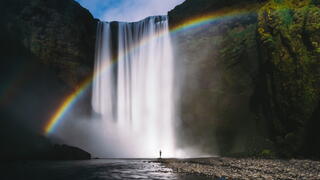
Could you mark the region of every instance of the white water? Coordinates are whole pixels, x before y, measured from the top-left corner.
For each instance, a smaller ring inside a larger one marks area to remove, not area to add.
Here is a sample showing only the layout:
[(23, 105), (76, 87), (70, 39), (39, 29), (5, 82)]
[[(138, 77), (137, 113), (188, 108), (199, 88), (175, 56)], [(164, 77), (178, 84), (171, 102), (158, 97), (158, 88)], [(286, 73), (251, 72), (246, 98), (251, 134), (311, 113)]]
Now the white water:
[(95, 112), (101, 115), (102, 121), (101, 125), (104, 132), (100, 132), (105, 136), (106, 151), (111, 151), (113, 157), (157, 157), (161, 149), (164, 157), (171, 157), (175, 156), (174, 128), (174, 120), (175, 114), (173, 91), (173, 81), (174, 75), (172, 51), (168, 27), (167, 16), (157, 16), (148, 18), (139, 22), (129, 23), (115, 23), (112, 25), (106, 22), (99, 23), (98, 30), (96, 50), (95, 69), (96, 77), (93, 86), (92, 106)]

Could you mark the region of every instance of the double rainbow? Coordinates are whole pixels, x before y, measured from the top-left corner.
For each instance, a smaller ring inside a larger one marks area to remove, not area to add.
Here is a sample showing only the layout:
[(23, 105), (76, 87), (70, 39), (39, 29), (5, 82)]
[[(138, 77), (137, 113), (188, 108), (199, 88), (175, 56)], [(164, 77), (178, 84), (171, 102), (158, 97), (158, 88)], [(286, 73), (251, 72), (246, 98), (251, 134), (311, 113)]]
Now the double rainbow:
[[(65, 115), (71, 110), (73, 106), (78, 100), (86, 91), (90, 87), (94, 80), (109, 69), (118, 62), (118, 58), (112, 61), (114, 63), (108, 63), (101, 65), (100, 69), (99, 74), (95, 73), (91, 76), (85, 79), (70, 95), (66, 97), (48, 121), (44, 128), (44, 134), (49, 135), (55, 131), (55, 130), (63, 120)], [(181, 24), (170, 29), (171, 36), (181, 32), (188, 31), (192, 29), (216, 22), (221, 21), (238, 16), (249, 14), (256, 11), (257, 5), (253, 4), (241, 9), (235, 9), (229, 8), (218, 11), (205, 15), (188, 20)], [(133, 46), (134, 47), (127, 52), (129, 53), (135, 49), (146, 45), (152, 38), (144, 39), (137, 44)], [(124, 54), (119, 56), (124, 56)]]

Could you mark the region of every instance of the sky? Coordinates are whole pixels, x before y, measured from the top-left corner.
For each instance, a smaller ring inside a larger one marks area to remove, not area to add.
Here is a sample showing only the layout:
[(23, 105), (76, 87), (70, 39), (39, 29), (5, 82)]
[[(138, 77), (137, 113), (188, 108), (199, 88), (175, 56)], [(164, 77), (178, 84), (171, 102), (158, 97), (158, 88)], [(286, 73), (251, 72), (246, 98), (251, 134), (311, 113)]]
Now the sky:
[(99, 19), (103, 21), (119, 21), (132, 22), (141, 20), (148, 16), (161, 15), (166, 15), (169, 10), (173, 9), (177, 5), (181, 4), (184, 0), (75, 0), (78, 2), (84, 7), (88, 9), (92, 13), (94, 17)]

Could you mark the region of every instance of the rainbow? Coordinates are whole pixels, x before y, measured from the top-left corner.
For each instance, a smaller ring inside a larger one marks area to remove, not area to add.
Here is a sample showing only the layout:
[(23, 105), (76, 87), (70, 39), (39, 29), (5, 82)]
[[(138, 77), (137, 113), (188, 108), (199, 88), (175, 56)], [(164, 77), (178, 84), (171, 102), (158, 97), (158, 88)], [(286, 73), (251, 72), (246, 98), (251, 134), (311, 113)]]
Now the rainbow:
[(2, 82), (0, 86), (0, 107), (4, 105), (8, 104), (13, 101), (13, 98), (15, 98), (17, 91), (17, 89), (21, 88), (21, 85), (22, 87), (25, 81), (26, 83), (28, 79), (26, 78), (30, 77), (30, 73), (31, 75), (33, 70), (32, 66), (29, 65), (31, 64), (26, 64), (25, 62), (21, 62), (23, 63), (16, 67), (15, 66), (15, 71), (11, 74), (10, 75), (7, 81)]
[(66, 97), (54, 114), (51, 117), (48, 122), (45, 126), (44, 130), (46, 135), (48, 135), (54, 131), (59, 124), (63, 118), (67, 113), (73, 106), (85, 91), (91, 85), (93, 77), (89, 77), (79, 85), (70, 95)]
[(261, 5), (259, 4), (250, 4), (240, 9), (229, 7), (231, 8), (226, 8), (216, 11), (212, 13), (203, 14), (203, 15), (193, 18), (187, 20), (171, 29), (170, 32), (174, 34), (182, 31), (186, 31), (209, 24), (233, 18), (237, 16), (239, 16), (249, 14), (257, 11), (257, 8)]
[[(100, 74), (95, 73), (91, 76), (85, 79), (70, 95), (65, 98), (57, 109), (53, 114), (44, 127), (44, 134), (48, 135), (52, 134), (62, 121), (67, 113), (71, 110), (73, 106), (84, 93), (91, 85), (96, 78), (100, 76), (118, 62), (118, 60), (114, 58), (113, 63), (108, 63), (101, 65), (100, 70)], [(227, 9), (223, 9), (219, 11), (209, 14), (194, 18), (188, 20), (181, 24), (170, 29), (170, 34), (174, 35), (180, 32), (187, 31), (204, 25), (209, 24), (230, 18), (242, 15), (249, 14), (256, 11), (257, 5), (250, 5), (240, 10), (231, 8)], [(133, 52), (134, 48), (135, 49), (146, 45), (151, 40), (147, 38), (141, 41), (137, 44), (132, 47), (128, 52), (129, 53)], [(120, 57), (126, 55), (123, 54), (118, 56)]]

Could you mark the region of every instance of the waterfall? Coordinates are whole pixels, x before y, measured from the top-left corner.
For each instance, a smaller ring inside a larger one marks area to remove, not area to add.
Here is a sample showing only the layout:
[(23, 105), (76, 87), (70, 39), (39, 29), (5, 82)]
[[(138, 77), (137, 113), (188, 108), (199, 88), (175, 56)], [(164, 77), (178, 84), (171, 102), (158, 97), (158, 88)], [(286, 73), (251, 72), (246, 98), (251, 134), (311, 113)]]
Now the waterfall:
[(115, 157), (157, 157), (160, 149), (166, 157), (174, 156), (174, 118), (175, 114), (173, 91), (173, 59), (167, 16), (157, 16), (155, 17), (150, 17), (138, 22), (129, 23), (119, 22), (101, 22), (98, 24), (95, 65), (95, 79), (93, 85), (92, 105), (95, 112), (100, 114), (108, 139), (106, 143), (106, 149), (112, 148)]

